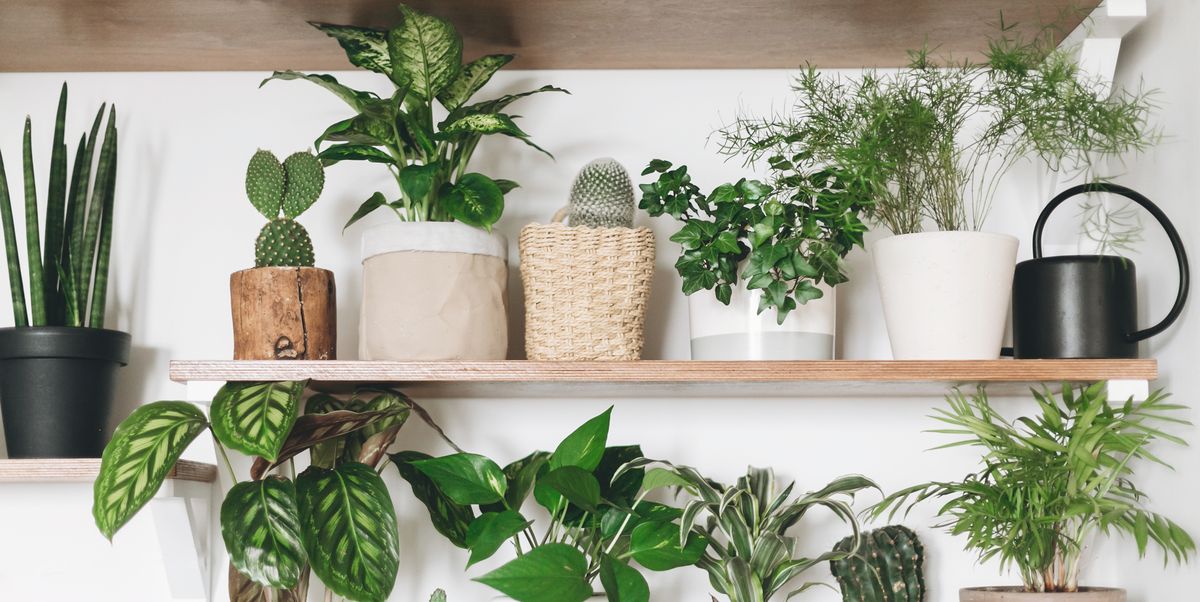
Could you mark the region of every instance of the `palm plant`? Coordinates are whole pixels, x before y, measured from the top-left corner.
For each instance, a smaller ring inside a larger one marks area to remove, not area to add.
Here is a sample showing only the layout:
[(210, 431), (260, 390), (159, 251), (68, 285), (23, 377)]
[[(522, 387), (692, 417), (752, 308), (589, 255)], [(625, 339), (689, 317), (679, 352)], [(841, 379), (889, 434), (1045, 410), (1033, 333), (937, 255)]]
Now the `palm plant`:
[[(23, 168), (26, 259), (28, 263), (28, 298), (23, 280), (21, 252), (15, 229), (11, 198), (2, 154), (0, 158), (0, 218), (3, 226), (10, 292), (15, 326), (66, 326), (103, 328), (112, 237), (115, 185), (117, 165), (117, 135), (115, 106), (110, 108), (103, 137), (100, 132), (106, 106), (101, 104), (89, 132), (82, 135), (77, 145), (69, 182), (67, 170), (68, 159), (65, 132), (68, 89), (64, 82), (59, 98), (53, 140), (44, 220), (38, 220), (38, 197), (32, 148), (32, 125), (29, 116), (25, 121), (23, 141)], [(98, 163), (92, 164), (99, 141)]]
[[(693, 468), (654, 461), (631, 463), (628, 467), (658, 465), (647, 473), (646, 479), (675, 485), (695, 497), (684, 507), (678, 532), (681, 542), (701, 534), (708, 542), (707, 550), (695, 565), (707, 571), (712, 588), (732, 602), (766, 602), (779, 595), (787, 599), (819, 584), (811, 581), (796, 586), (793, 581), (812, 566), (846, 558), (857, 552), (860, 528), (851, 504), (856, 493), (869, 488), (878, 489), (874, 482), (864, 476), (850, 475), (837, 478), (821, 489), (793, 497), (794, 481), (779, 491), (772, 469), (751, 468), (732, 486), (722, 485), (703, 476)], [(787, 534), (812, 508), (824, 507), (851, 527), (854, 544), (847, 549), (836, 549), (811, 558), (797, 556), (798, 539)]]
[(1007, 421), (992, 408), (983, 389), (970, 397), (956, 391), (948, 397), (949, 409), (937, 409), (936, 419), (950, 427), (933, 431), (963, 437), (941, 447), (971, 446), (981, 448), (983, 467), (960, 480), (916, 485), (891, 494), (869, 512), (876, 517), (929, 500), (939, 500), (938, 514), (951, 534), (967, 536), (966, 548), (978, 552), (981, 562), (997, 557), (1004, 569), (1015, 565), (1028, 592), (1077, 592), (1083, 550), (1098, 533), (1121, 532), (1132, 536), (1140, 555), (1144, 555), (1151, 540), (1163, 549), (1165, 560), (1187, 561), (1196, 544), (1179, 525), (1144, 508), (1145, 494), (1131, 482), (1134, 461), (1145, 460), (1166, 465), (1147, 448), (1158, 439), (1182, 445), (1184, 440), (1160, 430), (1161, 424), (1189, 424), (1170, 414), (1185, 407), (1167, 402), (1168, 396), (1159, 390), (1142, 402), (1129, 401), (1115, 406), (1108, 404), (1104, 382), (1077, 389), (1064, 383), (1061, 395), (1034, 391), (1041, 415)]

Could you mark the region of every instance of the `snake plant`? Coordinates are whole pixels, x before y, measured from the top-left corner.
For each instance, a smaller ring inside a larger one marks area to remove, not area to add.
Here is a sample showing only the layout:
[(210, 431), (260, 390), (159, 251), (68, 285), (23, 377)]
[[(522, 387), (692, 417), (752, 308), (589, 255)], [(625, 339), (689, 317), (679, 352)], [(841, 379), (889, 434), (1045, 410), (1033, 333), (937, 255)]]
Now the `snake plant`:
[[(15, 326), (68, 326), (103, 328), (113, 224), (114, 196), (117, 162), (117, 135), (115, 107), (109, 107), (104, 133), (99, 135), (106, 108), (102, 103), (89, 132), (82, 135), (77, 146), (69, 181), (67, 171), (68, 157), (65, 132), (68, 89), (64, 82), (59, 99), (51, 153), (49, 179), (46, 189), (46, 212), (42, 231), (38, 213), (38, 197), (32, 148), (32, 122), (27, 116), (24, 128), (22, 166), (24, 190), (25, 252), (28, 265), (28, 298), (23, 284), (21, 251), (16, 232), (10, 193), (2, 153), (0, 157), (0, 216), (2, 220)], [(98, 146), (98, 161), (93, 161)]]

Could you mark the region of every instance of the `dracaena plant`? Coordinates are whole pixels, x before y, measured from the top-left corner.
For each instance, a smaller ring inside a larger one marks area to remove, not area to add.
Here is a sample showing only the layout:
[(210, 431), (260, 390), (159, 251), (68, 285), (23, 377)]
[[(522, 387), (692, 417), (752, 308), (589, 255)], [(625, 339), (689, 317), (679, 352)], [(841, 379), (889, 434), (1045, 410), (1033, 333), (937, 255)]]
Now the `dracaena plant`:
[[(612, 601), (646, 602), (650, 599), (648, 583), (632, 563), (657, 572), (697, 563), (708, 541), (700, 533), (684, 539), (679, 538), (679, 510), (645, 500), (647, 493), (666, 484), (651, 479), (641, 468), (620, 468), (643, 457), (639, 446), (607, 446), (611, 408), (570, 433), (552, 453), (537, 451), (504, 467), (483, 456), (463, 452), (435, 459), (413, 451), (392, 455), (392, 460), (419, 500), (427, 506), (434, 527), (452, 543), (469, 551), (468, 567), (493, 556), (508, 541), (517, 558), (476, 579), (519, 602), (580, 602), (592, 596), (598, 584)], [(551, 517), (539, 530), (522, 509), (530, 495)]]
[(44, 231), (39, 223), (38, 200), (32, 144), (32, 126), (30, 118), (25, 119), (22, 160), (24, 193), (25, 251), (28, 267), (28, 298), (22, 279), (21, 246), (16, 235), (10, 194), (2, 154), (0, 158), (0, 215), (2, 219), (12, 307), (15, 326), (66, 326), (104, 328), (112, 232), (117, 162), (117, 135), (115, 107), (109, 109), (103, 137), (100, 133), (106, 106), (101, 104), (89, 132), (82, 134), (77, 145), (68, 181), (68, 153), (65, 130), (68, 90), (65, 82), (60, 93), (51, 150), (49, 178), (46, 188)]
[[(277, 72), (264, 81), (305, 79), (326, 89), (348, 104), (354, 115), (331, 125), (315, 140), (320, 159), (327, 165), (349, 160), (383, 164), (397, 181), (398, 189), (391, 193), (377, 192), (369, 197), (348, 220), (347, 227), (374, 211), (385, 207), (404, 221), (456, 221), (490, 230), (504, 210), (504, 195), (518, 184), (467, 170), (482, 136), (498, 134), (515, 138), (544, 153), (515, 122), (517, 116), (503, 112), (513, 101), (541, 92), (567, 92), (552, 86), (477, 102), (471, 99), (498, 70), (510, 62), (514, 55), (487, 55), (463, 65), (461, 36), (449, 22), (400, 5), (401, 23), (387, 31), (353, 26), (318, 23), (311, 24), (339, 42), (353, 65), (384, 75), (392, 83), (393, 93), (387, 98), (341, 85), (332, 75)], [(320, 150), (322, 143), (339, 143)]]
[(1098, 534), (1121, 533), (1131, 536), (1139, 555), (1144, 555), (1151, 540), (1163, 550), (1165, 560), (1186, 561), (1196, 548), (1192, 539), (1179, 525), (1144, 508), (1145, 494), (1132, 483), (1134, 465), (1140, 461), (1163, 462), (1148, 449), (1158, 439), (1182, 445), (1185, 441), (1160, 429), (1167, 424), (1188, 424), (1172, 414), (1186, 408), (1169, 402), (1160, 390), (1143, 401), (1109, 405), (1104, 382), (1078, 388), (1065, 383), (1060, 394), (1033, 391), (1041, 413), (1009, 421), (996, 412), (982, 389), (971, 397), (956, 391), (947, 398), (949, 409), (937, 409), (936, 418), (947, 426), (937, 431), (959, 437), (942, 447), (970, 446), (982, 452), (980, 469), (957, 481), (928, 482), (894, 492), (870, 511), (874, 516), (889, 515), (927, 500), (937, 502), (941, 525), (952, 534), (966, 536), (966, 547), (978, 553), (980, 562), (998, 558), (1002, 568), (1016, 567), (1027, 592), (1077, 592), (1083, 552)]
[[(310, 570), (335, 594), (356, 602), (383, 602), (394, 587), (399, 561), (397, 522), (390, 496), (377, 471), (399, 431), (413, 412), (441, 433), (425, 412), (402, 393), (385, 389), (362, 389), (347, 400), (321, 394), (310, 397), (301, 412), (305, 382), (243, 382), (225, 384), (213, 400), (208, 418), (199, 408), (181, 401), (159, 401), (138, 408), (118, 427), (103, 454), (100, 472), (95, 482), (93, 514), (97, 527), (109, 540), (152, 498), (187, 447), (207, 429), (234, 482), (220, 507), (221, 534), (230, 557), (229, 587), (233, 600), (306, 600)], [(248, 480), (238, 481), (227, 454), (227, 447), (254, 457)], [(294, 458), (308, 451), (311, 465), (296, 476)]]
[(640, 206), (652, 216), (668, 214), (684, 224), (670, 239), (683, 247), (675, 266), (682, 279), (682, 291), (687, 295), (710, 289), (721, 303), (728, 305), (740, 277), (748, 290), (762, 290), (758, 313), (774, 307), (779, 324), (800, 305), (823, 296), (818, 284), (833, 286), (848, 281), (843, 259), (854, 246), (862, 246), (866, 227), (862, 220), (872, 203), (863, 179), (848, 171), (822, 169), (807, 174), (796, 168), (804, 156), (771, 156), (768, 161), (775, 186), (743, 178), (737, 182), (721, 184), (706, 195), (693, 183), (687, 167), (660, 160), (651, 161), (641, 175), (659, 174), (655, 182), (640, 185), (643, 194)]
[[(795, 580), (811, 567), (825, 562), (847, 558), (857, 552), (860, 528), (851, 504), (855, 494), (865, 489), (879, 489), (870, 479), (857, 475), (842, 476), (819, 490), (793, 496), (794, 482), (779, 490), (772, 469), (751, 468), (730, 487), (709, 479), (692, 468), (659, 461), (648, 460), (629, 464), (626, 468), (653, 466), (645, 478), (675, 486), (692, 497), (684, 508), (679, 527), (673, 534), (677, 542), (702, 535), (709, 545), (695, 565), (707, 571), (712, 588), (731, 602), (761, 602), (789, 599), (819, 583), (813, 582), (797, 584)], [(853, 545), (846, 549), (836, 549), (811, 558), (798, 555), (799, 540), (787, 534), (814, 508), (825, 508), (851, 527)]]

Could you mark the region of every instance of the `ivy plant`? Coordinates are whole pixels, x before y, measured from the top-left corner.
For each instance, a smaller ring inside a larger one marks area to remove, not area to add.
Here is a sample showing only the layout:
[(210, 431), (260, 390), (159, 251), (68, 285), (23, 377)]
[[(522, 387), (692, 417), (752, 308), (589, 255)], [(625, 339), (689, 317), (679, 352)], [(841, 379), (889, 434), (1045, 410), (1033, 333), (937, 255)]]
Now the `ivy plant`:
[[(320, 159), (328, 166), (344, 161), (362, 161), (385, 165), (399, 186), (391, 193), (374, 192), (347, 221), (347, 227), (374, 211), (387, 207), (403, 221), (456, 221), (490, 230), (503, 213), (504, 195), (518, 184), (467, 170), (481, 137), (496, 134), (515, 138), (548, 155), (516, 123), (517, 116), (503, 111), (514, 101), (541, 92), (568, 92), (552, 86), (477, 102), (471, 99), (499, 69), (508, 64), (515, 55), (487, 55), (463, 65), (461, 36), (448, 21), (400, 5), (401, 23), (387, 31), (346, 25), (311, 23), (341, 45), (352, 65), (387, 76), (393, 92), (387, 97), (345, 86), (329, 75), (278, 71), (265, 80), (305, 80), (322, 87), (346, 103), (354, 114), (329, 126), (315, 141)], [(322, 143), (337, 143), (323, 149)]]
[(862, 246), (866, 226), (861, 219), (872, 203), (862, 187), (862, 179), (849, 172), (825, 169), (806, 174), (796, 168), (804, 156), (771, 156), (768, 162), (775, 186), (744, 178), (734, 183), (723, 183), (705, 195), (693, 181), (687, 167), (658, 159), (651, 161), (641, 175), (657, 174), (657, 181), (640, 185), (643, 194), (640, 206), (652, 216), (669, 215), (684, 223), (670, 239), (683, 247), (675, 266), (682, 279), (684, 295), (710, 289), (721, 303), (728, 305), (741, 277), (749, 290), (762, 290), (758, 313), (774, 308), (780, 325), (795, 308), (824, 295), (817, 285), (823, 283), (832, 286), (848, 281), (843, 259), (854, 246)]
[[(232, 600), (306, 600), (310, 570), (336, 595), (358, 602), (384, 602), (394, 587), (399, 563), (397, 522), (391, 498), (377, 471), (386, 452), (411, 414), (415, 413), (440, 432), (424, 411), (402, 393), (385, 389), (362, 389), (348, 400), (318, 394), (301, 404), (306, 382), (244, 382), (227, 384), (215, 395), (208, 418), (199, 408), (182, 401), (158, 401), (138, 408), (118, 427), (103, 454), (100, 471), (94, 485), (93, 517), (100, 532), (110, 540), (156, 493), (186, 448), (205, 430), (210, 431), (231, 478), (235, 479), (220, 508), (221, 534), (230, 557), (229, 584)], [(237, 481), (226, 448), (255, 457), (248, 480)], [(297, 476), (292, 458), (309, 451), (312, 464)]]
[[(680, 510), (644, 499), (649, 492), (672, 483), (653, 480), (640, 468), (621, 469), (643, 457), (640, 446), (607, 446), (611, 408), (575, 429), (552, 452), (536, 451), (504, 467), (478, 454), (461, 453), (435, 458), (414, 451), (392, 455), (392, 462), (412, 487), (415, 496), (428, 508), (434, 528), (455, 545), (469, 550), (468, 567), (493, 556), (508, 542), (517, 558), (476, 579), (519, 602), (581, 602), (592, 596), (597, 580), (611, 601), (649, 602), (649, 586), (633, 562), (648, 570), (663, 571), (697, 563), (709, 542), (702, 533), (680, 538)], [(540, 533), (522, 509), (530, 496), (551, 515)]]

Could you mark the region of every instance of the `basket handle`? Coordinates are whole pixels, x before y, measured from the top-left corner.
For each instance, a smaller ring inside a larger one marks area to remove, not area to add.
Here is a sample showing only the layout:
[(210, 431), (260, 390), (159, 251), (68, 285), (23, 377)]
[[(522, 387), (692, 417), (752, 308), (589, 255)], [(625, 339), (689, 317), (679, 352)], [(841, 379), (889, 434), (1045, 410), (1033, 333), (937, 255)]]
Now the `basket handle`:
[(568, 205), (563, 207), (556, 211), (551, 220), (552, 223), (559, 223), (563, 222), (566, 218), (569, 212), (570, 206)]

